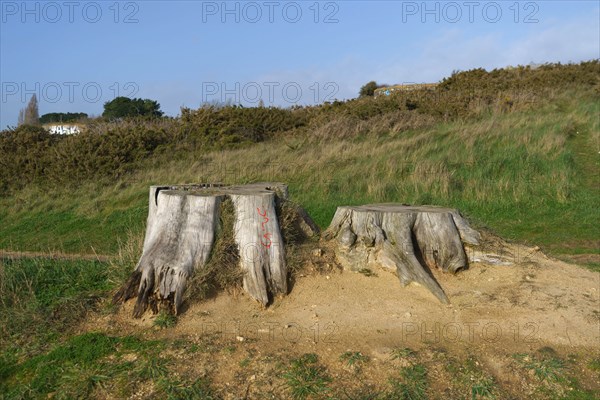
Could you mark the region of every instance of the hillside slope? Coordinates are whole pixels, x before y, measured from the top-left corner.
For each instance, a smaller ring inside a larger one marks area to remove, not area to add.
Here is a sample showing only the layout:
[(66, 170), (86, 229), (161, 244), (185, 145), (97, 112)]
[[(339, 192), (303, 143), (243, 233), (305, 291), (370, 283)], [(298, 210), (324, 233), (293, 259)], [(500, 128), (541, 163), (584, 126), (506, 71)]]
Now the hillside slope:
[(144, 168), (111, 182), (82, 181), (79, 185), (51, 188), (32, 184), (0, 200), (0, 248), (8, 250), (41, 251), (57, 250), (66, 252), (112, 254), (131, 236), (142, 236), (147, 212), (147, 187), (153, 184), (201, 182), (240, 183), (275, 180), (289, 183), (292, 200), (304, 205), (321, 227), (326, 227), (337, 205), (382, 202), (398, 202), (414, 204), (434, 204), (459, 208), (478, 226), (489, 228), (505, 238), (538, 245), (554, 254), (597, 253), (600, 222), (597, 206), (598, 137), (600, 109), (596, 94), (574, 90), (560, 94), (531, 108), (515, 112), (497, 112), (475, 119), (442, 123), (426, 128), (379, 134), (360, 134), (347, 138), (316, 139), (295, 136), (248, 145), (235, 149), (214, 150), (194, 155), (175, 152), (147, 161)]

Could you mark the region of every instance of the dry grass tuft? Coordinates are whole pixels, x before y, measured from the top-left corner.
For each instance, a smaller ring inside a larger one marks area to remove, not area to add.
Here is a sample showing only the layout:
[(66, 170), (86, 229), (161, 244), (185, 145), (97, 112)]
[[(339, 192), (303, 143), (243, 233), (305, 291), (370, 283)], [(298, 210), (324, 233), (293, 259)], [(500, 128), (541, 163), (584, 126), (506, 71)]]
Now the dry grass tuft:
[(213, 295), (219, 290), (225, 290), (234, 294), (238, 293), (241, 289), (242, 285), (243, 273), (239, 266), (239, 250), (234, 238), (234, 231), (235, 213), (232, 201), (227, 199), (221, 203), (220, 218), (215, 242), (209, 259), (205, 266), (196, 269), (194, 275), (188, 282), (188, 289), (186, 293), (187, 300), (203, 300)]

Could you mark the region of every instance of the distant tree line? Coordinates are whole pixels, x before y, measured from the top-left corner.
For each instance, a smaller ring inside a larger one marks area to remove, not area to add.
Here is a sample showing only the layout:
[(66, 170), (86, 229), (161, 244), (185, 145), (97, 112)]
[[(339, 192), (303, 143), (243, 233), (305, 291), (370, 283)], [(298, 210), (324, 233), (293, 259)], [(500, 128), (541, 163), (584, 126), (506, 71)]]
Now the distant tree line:
[[(136, 118), (140, 117), (147, 118), (162, 117), (164, 113), (160, 109), (160, 105), (156, 100), (136, 98), (132, 99), (120, 96), (104, 104), (104, 108), (103, 117), (110, 120), (117, 120), (127, 118)], [(52, 123), (66, 123), (78, 121), (89, 118), (86, 113), (57, 112), (47, 113), (39, 117), (37, 96), (33, 94), (26, 108), (20, 110), (18, 118), (18, 126), (25, 125), (36, 125)]]
[(79, 121), (88, 118), (88, 114), (84, 113), (73, 113), (67, 112), (69, 113), (49, 113), (42, 115), (39, 119), (40, 124), (56, 123), (65, 123)]
[(160, 109), (160, 105), (156, 100), (136, 98), (132, 99), (120, 96), (104, 104), (104, 111), (102, 116), (109, 119), (120, 119), (130, 117), (160, 117), (164, 114)]

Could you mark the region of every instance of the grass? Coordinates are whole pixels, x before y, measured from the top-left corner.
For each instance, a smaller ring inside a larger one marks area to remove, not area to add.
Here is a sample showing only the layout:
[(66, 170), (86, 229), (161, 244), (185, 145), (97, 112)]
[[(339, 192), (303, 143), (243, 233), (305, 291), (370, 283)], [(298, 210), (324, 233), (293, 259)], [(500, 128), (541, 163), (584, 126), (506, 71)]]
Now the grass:
[(393, 360), (409, 359), (414, 358), (417, 354), (416, 352), (411, 349), (406, 347), (402, 348), (399, 348), (401, 347), (393, 349), (390, 353), (390, 359)]
[(351, 368), (356, 372), (360, 372), (363, 365), (369, 361), (369, 357), (364, 355), (360, 352), (345, 351), (340, 357), (340, 361), (342, 362), (347, 366)]
[(514, 355), (514, 358), (520, 363), (523, 368), (533, 371), (534, 375), (541, 381), (556, 382), (560, 382), (564, 380), (564, 376), (563, 372), (564, 368), (564, 363), (561, 359), (554, 357), (547, 357), (541, 358), (523, 353)]
[(427, 374), (427, 369), (422, 364), (418, 364), (402, 368), (400, 372), (400, 379), (396, 378), (390, 378), (391, 392), (386, 395), (386, 399), (409, 400), (422, 400), (427, 399), (426, 392), (428, 387)]
[(457, 390), (464, 398), (479, 399), (495, 399), (498, 390), (494, 379), (490, 374), (486, 373), (483, 367), (473, 355), (469, 355), (463, 360), (459, 360), (452, 358), (446, 360), (445, 368), (452, 376), (452, 380)]
[(220, 218), (214, 246), (209, 259), (205, 266), (193, 276), (188, 284), (190, 289), (186, 295), (186, 299), (203, 299), (209, 296), (217, 290), (224, 289), (235, 291), (241, 288), (243, 276), (241, 271), (237, 266), (239, 263), (239, 254), (238, 247), (234, 238), (234, 227), (235, 213), (232, 201), (228, 199), (221, 203)]
[[(452, 373), (447, 385), (458, 385), (451, 394), (457, 398), (488, 399), (503, 398), (504, 392), (475, 357), (443, 359), (428, 356), (428, 350), (416, 352), (409, 348), (399, 347), (392, 350), (389, 359), (371, 362), (369, 357), (359, 351), (347, 351), (328, 363), (312, 353), (288, 357), (273, 356), (258, 343), (233, 344), (216, 340), (210, 336), (151, 340), (147, 336), (164, 336), (152, 328), (142, 336), (117, 335), (94, 331), (78, 334), (74, 330), (89, 310), (103, 310), (102, 301), (115, 286), (111, 283), (115, 272), (109, 263), (92, 261), (37, 259), (2, 260), (0, 272), (2, 335), (0, 342), (0, 399), (40, 398), (124, 398), (133, 397), (179, 399), (218, 399), (233, 388), (212, 380), (211, 371), (224, 367), (223, 363), (230, 359), (229, 367), (245, 379), (254, 375), (259, 392), (269, 398), (386, 400), (393, 399), (422, 399), (449, 394), (439, 390), (440, 365), (444, 365)], [(600, 368), (598, 357), (572, 355), (566, 362), (550, 348), (543, 348), (534, 354), (519, 354), (514, 357), (517, 368), (523, 371), (536, 398), (596, 399), (596, 393), (582, 388), (575, 378), (584, 379), (575, 367), (581, 363), (592, 374)], [(387, 385), (370, 383), (374, 374), (381, 374), (383, 368), (391, 374)], [(199, 372), (193, 368), (202, 362), (209, 366)], [(261, 388), (267, 378), (275, 389)]]
[(150, 184), (213, 181), (232, 183), (271, 180), (288, 182), (293, 200), (304, 206), (321, 227), (327, 226), (337, 206), (378, 202), (429, 203), (457, 207), (479, 227), (488, 227), (506, 238), (539, 245), (552, 254), (597, 253), (600, 219), (596, 209), (597, 188), (591, 174), (599, 168), (597, 158), (600, 104), (595, 95), (565, 92), (533, 109), (509, 113), (492, 113), (486, 117), (442, 123), (426, 128), (386, 134), (365, 134), (342, 140), (330, 139), (316, 145), (307, 140), (291, 147), (283, 141), (270, 141), (235, 149), (152, 160), (146, 168), (122, 178), (111, 187), (84, 181), (79, 189), (47, 192), (32, 186), (0, 201), (0, 248), (20, 250), (41, 250), (56, 249), (70, 252), (115, 254), (129, 233), (142, 236), (147, 207), (147, 189)]
[(162, 310), (158, 313), (158, 314), (153, 322), (153, 325), (161, 329), (170, 328), (174, 327), (177, 323), (177, 316), (174, 315), (166, 311)]
[(207, 378), (190, 378), (174, 375), (170, 360), (161, 355), (166, 346), (165, 342), (144, 340), (133, 336), (116, 337), (97, 332), (91, 332), (81, 335), (73, 336), (64, 342), (56, 345), (50, 350), (20, 362), (14, 360), (9, 364), (6, 359), (0, 358), (0, 397), (8, 399), (29, 398), (56, 398), (60, 399), (83, 398), (120, 398), (132, 396), (145, 383), (151, 385), (156, 397), (172, 399), (218, 399)]
[(595, 358), (597, 359), (591, 360), (588, 364), (588, 368), (591, 370), (600, 372), (600, 358)]
[(210, 382), (203, 378), (198, 378), (192, 382), (179, 380), (165, 379), (159, 381), (159, 386), (164, 392), (166, 396), (165, 398), (169, 400), (191, 399), (206, 400), (216, 400), (220, 398), (210, 387)]
[(98, 307), (101, 301), (112, 287), (107, 263), (96, 261), (74, 260), (56, 260), (40, 258), (28, 259), (9, 259), (0, 259), (0, 345), (23, 345), (28, 343), (28, 338), (47, 338), (63, 333), (80, 321), (87, 312)]
[[(536, 381), (534, 393), (552, 399), (597, 399), (598, 392), (583, 389), (579, 381), (580, 373), (573, 371), (569, 368), (569, 364), (578, 365), (577, 357), (570, 356), (568, 361), (564, 361), (551, 347), (542, 347), (535, 354), (522, 353), (514, 354), (513, 357), (520, 368), (530, 372)], [(587, 366), (593, 371), (594, 359), (589, 362)]]
[(318, 356), (313, 353), (307, 353), (298, 358), (292, 360), (288, 368), (282, 375), (290, 391), (292, 398), (297, 399), (322, 398), (326, 393), (330, 391), (328, 385), (331, 381), (330, 377), (323, 366), (318, 363)]

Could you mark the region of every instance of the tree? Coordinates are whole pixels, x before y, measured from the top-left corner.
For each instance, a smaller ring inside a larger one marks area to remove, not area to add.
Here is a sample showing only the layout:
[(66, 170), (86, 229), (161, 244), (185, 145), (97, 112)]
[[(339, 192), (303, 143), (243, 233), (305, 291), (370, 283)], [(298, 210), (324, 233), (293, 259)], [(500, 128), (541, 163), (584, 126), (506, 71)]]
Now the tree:
[(18, 125), (39, 125), (39, 115), (37, 98), (35, 94), (33, 94), (26, 108), (20, 110), (19, 114)]
[(75, 122), (89, 117), (86, 113), (73, 113), (67, 112), (69, 113), (48, 113), (41, 116), (39, 120), (41, 124), (54, 123), (60, 123)]
[(370, 81), (361, 87), (359, 94), (359, 98), (360, 97), (374, 96), (374, 91), (379, 87), (377, 83), (374, 81)]
[(126, 97), (120, 96), (104, 104), (104, 108), (103, 117), (114, 119), (130, 117), (136, 117), (140, 116), (145, 117), (160, 117), (164, 114), (160, 109), (160, 104), (156, 101), (148, 99), (142, 99), (138, 98), (132, 99)]

